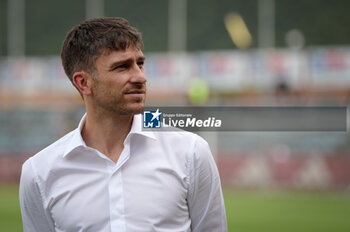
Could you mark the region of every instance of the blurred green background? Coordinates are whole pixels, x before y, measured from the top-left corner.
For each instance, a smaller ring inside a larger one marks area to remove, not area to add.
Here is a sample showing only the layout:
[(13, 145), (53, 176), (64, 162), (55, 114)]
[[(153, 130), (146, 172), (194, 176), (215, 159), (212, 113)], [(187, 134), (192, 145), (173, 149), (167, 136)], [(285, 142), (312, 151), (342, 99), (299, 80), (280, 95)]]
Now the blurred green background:
[[(345, 232), (349, 231), (350, 223), (348, 216), (350, 213), (350, 200), (349, 196), (342, 193), (291, 192), (279, 191), (265, 191), (261, 192), (249, 191), (239, 191), (231, 189), (225, 189), (224, 194), (229, 231), (262, 232), (276, 231), (291, 232), (307, 232), (312, 231), (327, 232), (332, 231)], [(22, 231), (22, 226), (18, 198), (18, 187), (14, 185), (4, 185), (0, 187), (0, 231)]]
[[(275, 46), (281, 48), (286, 47), (285, 36), (288, 31), (294, 28), (301, 30), (305, 36), (306, 46), (324, 46), (349, 44), (350, 33), (348, 29), (350, 3), (346, 0), (311, 0), (305, 1), (279, 0), (274, 2), (275, 34)], [(226, 14), (237, 11), (244, 19), (254, 39), (252, 47), (258, 47), (258, 0), (187, 0), (187, 34), (186, 38), (188, 51), (234, 49), (235, 47), (227, 33), (223, 21)], [(67, 0), (56, 1), (34, 0), (25, 0), (24, 10), (26, 23), (25, 30), (25, 55), (55, 55), (59, 53), (61, 44), (67, 31), (74, 25), (84, 20), (86, 16), (86, 0), (71, 1)], [(168, 50), (169, 1), (151, 0), (146, 1), (138, 0), (127, 1), (103, 0), (104, 10), (103, 15), (124, 17), (143, 32), (146, 52)], [(0, 56), (7, 56), (7, 27), (8, 23), (7, 10), (8, 4), (6, 0), (0, 0), (0, 7)]]

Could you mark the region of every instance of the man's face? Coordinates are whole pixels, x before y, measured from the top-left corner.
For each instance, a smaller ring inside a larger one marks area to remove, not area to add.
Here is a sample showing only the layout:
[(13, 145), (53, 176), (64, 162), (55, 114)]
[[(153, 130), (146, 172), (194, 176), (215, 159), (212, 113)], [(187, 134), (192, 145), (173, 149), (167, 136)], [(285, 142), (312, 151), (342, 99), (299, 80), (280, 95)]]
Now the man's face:
[(97, 70), (97, 75), (93, 78), (92, 91), (92, 97), (95, 108), (100, 108), (110, 113), (118, 115), (131, 114), (137, 114), (143, 112), (146, 90), (146, 78), (143, 66), (145, 58), (142, 51), (133, 46), (131, 46), (126, 49), (121, 51), (113, 51), (108, 54), (101, 55), (95, 62), (95, 67)]

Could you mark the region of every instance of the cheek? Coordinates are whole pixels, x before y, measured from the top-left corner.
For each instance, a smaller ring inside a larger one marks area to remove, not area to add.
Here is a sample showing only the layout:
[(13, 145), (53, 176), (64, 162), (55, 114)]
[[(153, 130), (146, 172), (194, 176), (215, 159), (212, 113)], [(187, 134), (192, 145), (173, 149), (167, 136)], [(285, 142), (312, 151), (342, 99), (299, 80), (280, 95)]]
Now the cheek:
[(98, 84), (97, 88), (96, 89), (101, 92), (117, 94), (121, 94), (123, 90), (123, 83), (122, 83), (118, 81), (105, 81), (105, 82)]
[(98, 77), (98, 81), (95, 81), (93, 88), (95, 95), (104, 96), (108, 96), (113, 97), (111, 96), (118, 97), (122, 97), (122, 94), (125, 89), (128, 82), (128, 76), (126, 75), (119, 74), (117, 75), (113, 74), (109, 75), (103, 75)]

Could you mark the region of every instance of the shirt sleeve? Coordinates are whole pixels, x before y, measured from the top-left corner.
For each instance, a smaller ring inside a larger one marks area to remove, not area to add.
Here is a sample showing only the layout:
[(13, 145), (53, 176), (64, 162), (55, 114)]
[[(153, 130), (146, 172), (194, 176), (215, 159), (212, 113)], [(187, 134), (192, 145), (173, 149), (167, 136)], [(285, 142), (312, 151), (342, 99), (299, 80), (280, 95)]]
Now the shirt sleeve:
[(23, 232), (49, 232), (54, 231), (54, 226), (52, 221), (45, 210), (43, 205), (42, 196), (40, 192), (39, 186), (35, 179), (35, 174), (31, 165), (31, 160), (29, 159), (23, 164), (20, 182), (20, 187), (19, 191), (20, 203), (23, 225)]
[(192, 232), (227, 232), (227, 223), (224, 203), (219, 174), (215, 161), (212, 155), (208, 144), (205, 140), (198, 136), (197, 137), (194, 147), (194, 152), (192, 156), (192, 161), (190, 161), (190, 173), (188, 202), (191, 221), (191, 226)]

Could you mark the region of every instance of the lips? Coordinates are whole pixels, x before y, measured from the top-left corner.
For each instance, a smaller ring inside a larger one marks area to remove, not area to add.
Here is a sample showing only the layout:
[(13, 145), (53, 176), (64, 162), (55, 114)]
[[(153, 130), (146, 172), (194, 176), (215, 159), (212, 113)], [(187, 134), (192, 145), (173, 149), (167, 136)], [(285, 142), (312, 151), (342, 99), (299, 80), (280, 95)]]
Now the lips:
[(141, 99), (142, 97), (142, 100), (145, 96), (145, 92), (147, 92), (143, 89), (133, 89), (125, 91), (125, 96), (133, 98)]
[(141, 90), (132, 90), (134, 91), (129, 91), (124, 94), (145, 94), (145, 91)]

